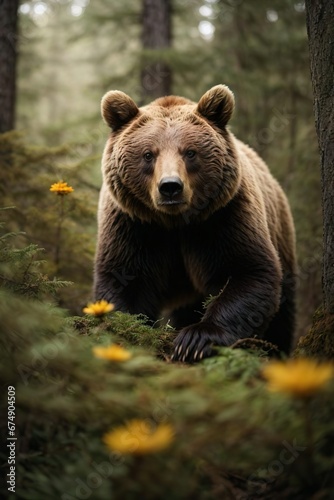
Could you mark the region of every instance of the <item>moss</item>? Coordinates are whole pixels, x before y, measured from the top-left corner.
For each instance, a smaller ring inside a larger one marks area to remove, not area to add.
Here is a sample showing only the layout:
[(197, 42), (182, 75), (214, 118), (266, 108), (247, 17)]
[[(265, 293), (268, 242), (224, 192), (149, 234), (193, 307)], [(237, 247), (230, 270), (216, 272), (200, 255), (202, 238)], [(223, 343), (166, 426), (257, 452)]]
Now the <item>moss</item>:
[(329, 313), (321, 306), (314, 314), (312, 326), (307, 334), (299, 340), (297, 347), (293, 354), (294, 357), (307, 356), (323, 359), (334, 359), (334, 315)]
[(103, 337), (104, 341), (109, 335), (111, 341), (119, 343), (125, 346), (137, 346), (145, 349), (163, 359), (171, 355), (173, 348), (173, 340), (176, 334), (173, 328), (168, 325), (158, 326), (155, 328), (149, 325), (146, 317), (142, 315), (133, 315), (120, 312), (115, 312), (104, 316), (103, 318), (97, 318), (89, 316), (83, 317), (73, 317), (68, 319), (69, 325), (73, 327), (79, 334), (92, 336), (99, 340)]

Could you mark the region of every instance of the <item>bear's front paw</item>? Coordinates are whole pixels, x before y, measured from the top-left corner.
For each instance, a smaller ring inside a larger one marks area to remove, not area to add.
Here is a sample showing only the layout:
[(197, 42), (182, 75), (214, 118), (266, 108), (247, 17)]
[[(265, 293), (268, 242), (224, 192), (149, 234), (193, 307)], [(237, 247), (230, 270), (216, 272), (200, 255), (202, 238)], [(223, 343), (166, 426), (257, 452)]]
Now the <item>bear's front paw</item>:
[(174, 342), (174, 352), (171, 358), (172, 361), (195, 362), (210, 356), (215, 352), (212, 348), (213, 345), (228, 345), (224, 338), (222, 330), (218, 327), (209, 323), (201, 322), (202, 323), (197, 323), (184, 328), (180, 331)]

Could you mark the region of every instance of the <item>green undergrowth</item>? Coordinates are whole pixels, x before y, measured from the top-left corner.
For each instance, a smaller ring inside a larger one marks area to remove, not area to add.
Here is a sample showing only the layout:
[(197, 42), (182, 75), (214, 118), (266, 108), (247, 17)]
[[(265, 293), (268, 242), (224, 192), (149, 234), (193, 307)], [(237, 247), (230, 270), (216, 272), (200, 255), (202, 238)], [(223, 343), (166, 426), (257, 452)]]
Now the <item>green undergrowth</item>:
[[(53, 304), (49, 280), (46, 290), (40, 289), (38, 294), (29, 294), (13, 285), (19, 281), (19, 267), (11, 275), (12, 259), (2, 257), (15, 251), (3, 237), (1, 273), (4, 277), (0, 293), (0, 313), (2, 324), (0, 374), (4, 393), (9, 385), (16, 389), (16, 490), (12, 497), (26, 500), (115, 499), (207, 499), (308, 498), (327, 498), (334, 485), (332, 472), (334, 464), (331, 448), (334, 436), (333, 412), (334, 408), (334, 387), (329, 385), (305, 405), (301, 402), (269, 391), (261, 375), (261, 368), (270, 361), (263, 350), (221, 348), (215, 356), (193, 366), (169, 362), (174, 332), (169, 326), (148, 327), (143, 318), (113, 312), (102, 319), (83, 317), (69, 317), (67, 312)], [(157, 428), (167, 422), (174, 430), (174, 440), (160, 452), (143, 455), (122, 455), (107, 448), (102, 439), (104, 434), (132, 419), (140, 419)], [(92, 347), (120, 344), (131, 353), (131, 359), (121, 362), (99, 359), (93, 355)], [(38, 261), (31, 260), (29, 270), (31, 283), (40, 278)], [(8, 473), (8, 449), (1, 447), (1, 461), (3, 476)], [(7, 421), (3, 421), (1, 428), (4, 438), (8, 435)], [(0, 493), (4, 499), (9, 492), (4, 484)], [(2, 416), (7, 413), (7, 401), (1, 407)]]
[[(92, 172), (97, 167), (94, 157), (78, 153), (79, 144), (68, 144), (55, 147), (34, 145), (29, 135), (14, 130), (0, 135), (0, 197), (2, 205), (13, 208), (1, 213), (1, 220), (7, 219), (6, 227), (8, 232), (24, 231), (16, 241), (16, 247), (22, 249), (27, 246), (25, 252), (32, 254), (37, 245), (43, 249), (40, 253), (40, 279), (43, 280), (43, 273), (50, 276), (57, 276), (60, 280), (75, 282), (75, 286), (52, 288), (58, 302), (69, 307), (73, 315), (82, 310), (82, 304), (88, 300), (91, 292), (91, 270), (95, 250), (96, 214), (99, 187), (92, 182)], [(60, 196), (50, 190), (51, 185), (64, 180), (74, 189), (67, 196)], [(29, 248), (27, 242), (33, 243)], [(16, 257), (20, 257), (17, 251)]]
[(158, 328), (152, 328), (148, 327), (145, 316), (137, 315), (138, 316), (116, 312), (111, 315), (107, 315), (102, 323), (98, 318), (90, 317), (72, 317), (68, 319), (68, 324), (78, 331), (82, 335), (94, 336), (99, 339), (104, 339), (109, 343), (111, 338), (127, 346), (135, 345), (147, 350), (165, 359), (171, 353), (173, 342), (173, 329), (168, 324)]

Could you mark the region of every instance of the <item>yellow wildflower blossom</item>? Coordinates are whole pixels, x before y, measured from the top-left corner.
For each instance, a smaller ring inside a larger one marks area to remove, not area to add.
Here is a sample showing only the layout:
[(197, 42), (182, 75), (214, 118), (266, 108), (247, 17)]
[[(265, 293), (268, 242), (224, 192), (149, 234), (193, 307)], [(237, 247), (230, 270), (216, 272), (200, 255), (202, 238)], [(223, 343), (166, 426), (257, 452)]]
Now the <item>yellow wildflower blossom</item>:
[(114, 429), (103, 436), (103, 442), (112, 450), (124, 454), (138, 454), (138, 455), (158, 452), (168, 447), (174, 438), (174, 432), (172, 426), (168, 424), (161, 424), (154, 428), (148, 424), (145, 420), (139, 420), (135, 419), (128, 422), (123, 426)]
[(107, 347), (99, 346), (93, 347), (93, 351), (94, 355), (98, 358), (119, 362), (125, 361), (131, 358), (131, 353), (122, 347), (115, 344), (116, 345), (105, 346)]
[(264, 367), (262, 371), (263, 375), (267, 379), (270, 389), (274, 391), (284, 392), (296, 397), (307, 398), (320, 389), (334, 374), (334, 365), (330, 363), (319, 363), (311, 359), (292, 359), (285, 362), (273, 362)]
[(74, 189), (65, 182), (61, 181), (58, 182), (53, 184), (52, 184), (50, 188), (50, 191), (55, 193), (58, 195), (66, 195), (74, 191)]
[(109, 303), (105, 300), (101, 300), (94, 303), (89, 303), (88, 306), (83, 309), (83, 313), (96, 316), (102, 316), (114, 310), (114, 304)]

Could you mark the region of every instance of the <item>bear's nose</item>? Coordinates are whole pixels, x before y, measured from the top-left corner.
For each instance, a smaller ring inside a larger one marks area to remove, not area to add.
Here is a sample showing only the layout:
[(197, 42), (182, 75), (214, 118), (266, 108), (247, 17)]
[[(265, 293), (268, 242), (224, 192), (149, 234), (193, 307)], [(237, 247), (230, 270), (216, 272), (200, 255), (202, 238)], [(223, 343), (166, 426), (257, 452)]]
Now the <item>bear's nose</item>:
[(175, 176), (171, 177), (166, 177), (161, 180), (158, 187), (160, 193), (165, 196), (171, 198), (175, 197), (183, 191), (183, 183), (181, 179), (178, 177)]

